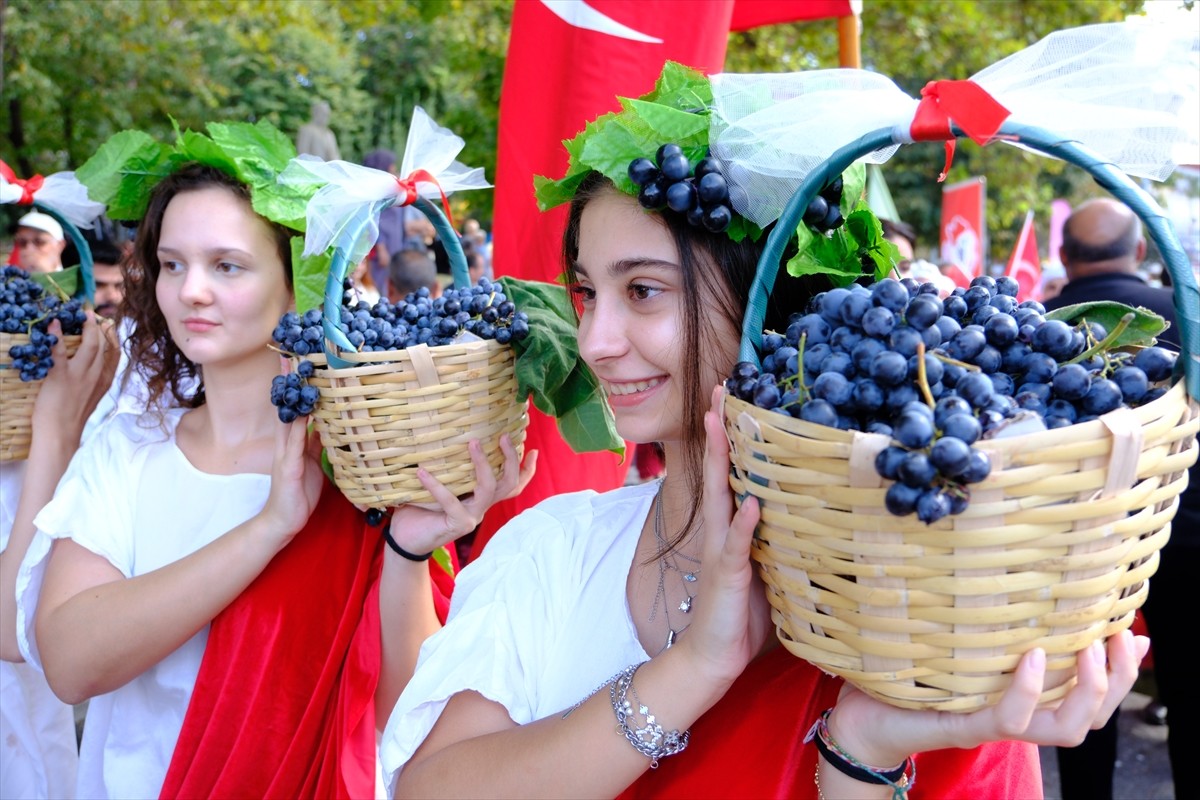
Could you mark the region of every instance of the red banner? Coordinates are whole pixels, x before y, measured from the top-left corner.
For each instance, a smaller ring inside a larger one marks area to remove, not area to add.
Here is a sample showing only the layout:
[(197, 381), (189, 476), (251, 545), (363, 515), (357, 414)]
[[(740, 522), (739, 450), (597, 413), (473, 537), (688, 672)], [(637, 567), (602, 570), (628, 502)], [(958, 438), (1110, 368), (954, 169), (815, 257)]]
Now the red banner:
[(942, 261), (954, 263), (968, 280), (983, 274), (985, 263), (985, 178), (979, 177), (944, 187), (942, 206), (940, 248)]
[(1019, 287), (1017, 296), (1018, 302), (1038, 298), (1041, 278), (1041, 266), (1033, 222), (1034, 213), (1031, 209), (1027, 214), (1013, 252), (1009, 260), (1005, 274), (1017, 281)]
[(743, 31), (766, 25), (834, 17), (851, 16), (854, 12), (852, 0), (805, 0), (801, 2), (794, 0), (736, 0), (730, 25), (731, 31)]

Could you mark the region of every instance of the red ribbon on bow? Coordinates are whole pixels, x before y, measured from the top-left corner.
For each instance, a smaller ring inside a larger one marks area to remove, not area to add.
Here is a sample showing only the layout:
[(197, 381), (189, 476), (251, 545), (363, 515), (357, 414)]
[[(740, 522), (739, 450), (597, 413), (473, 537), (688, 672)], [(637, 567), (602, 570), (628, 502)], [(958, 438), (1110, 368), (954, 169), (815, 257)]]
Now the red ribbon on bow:
[(946, 158), (944, 169), (937, 180), (944, 181), (952, 163), (956, 142), (951, 129), (952, 122), (981, 147), (991, 141), (1011, 112), (979, 85), (969, 80), (942, 80), (928, 82), (921, 92), (922, 97), (909, 128), (913, 141), (930, 141), (945, 140)]
[(416, 186), (418, 182), (430, 183), (437, 187), (442, 201), (442, 205), (447, 219), (454, 228), (454, 224), (447, 197), (434, 176), (426, 170), (418, 169), (409, 174), (407, 178), (396, 177), (397, 183), (403, 193), (404, 198), (400, 205), (409, 205), (416, 201), (419, 197)]
[(45, 178), (40, 175), (35, 175), (28, 179), (19, 179), (8, 164), (0, 159), (0, 175), (10, 184), (21, 187), (22, 195), (16, 204), (23, 205), (31, 205), (34, 200), (34, 194), (42, 188)]

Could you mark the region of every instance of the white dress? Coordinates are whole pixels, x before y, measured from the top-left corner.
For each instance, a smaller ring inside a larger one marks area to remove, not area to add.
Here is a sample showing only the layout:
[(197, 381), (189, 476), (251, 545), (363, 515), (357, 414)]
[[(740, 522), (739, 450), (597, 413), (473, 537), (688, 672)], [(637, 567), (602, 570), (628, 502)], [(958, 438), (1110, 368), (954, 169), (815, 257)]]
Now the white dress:
[[(40, 669), (41, 664), (32, 625), (52, 539), (68, 538), (103, 557), (127, 577), (142, 575), (189, 555), (261, 511), (269, 491), (268, 474), (212, 475), (195, 469), (175, 444), (174, 432), (184, 409), (166, 411), (159, 426), (157, 416), (118, 413), (102, 425), (75, 455), (51, 502), (34, 519), (38, 529), (17, 577), (18, 636), (26, 661)], [(88, 798), (140, 798), (158, 796), (178, 737), (204, 651), (208, 630), (207, 626), (162, 661), (126, 685), (90, 700), (81, 747), (76, 796)]]
[(658, 484), (650, 482), (600, 494), (590, 491), (554, 496), (514, 518), (489, 542), (481, 557), (463, 569), (457, 579), (447, 625), (423, 644), (416, 671), (389, 718), (380, 747), (385, 784), (391, 792), (399, 771), (427, 736), (452, 695), (471, 689), (504, 706), (515, 723), (526, 724), (570, 708), (624, 667), (648, 660), (628, 608), (626, 586), (638, 540)]
[[(51, 691), (40, 671), (24, 663), (0, 662), (0, 795), (2, 799), (44, 800), (71, 796), (74, 790), (78, 761), (73, 708), (59, 700)], [(7, 548), (23, 480), (25, 461), (0, 462), (0, 551)]]

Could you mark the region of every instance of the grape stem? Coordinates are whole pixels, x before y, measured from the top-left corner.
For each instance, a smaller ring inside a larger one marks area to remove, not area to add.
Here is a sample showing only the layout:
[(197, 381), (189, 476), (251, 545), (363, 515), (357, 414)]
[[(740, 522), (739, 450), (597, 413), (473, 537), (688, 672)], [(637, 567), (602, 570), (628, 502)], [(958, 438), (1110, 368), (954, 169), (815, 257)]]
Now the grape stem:
[(928, 384), (925, 363), (924, 359), (925, 355), (925, 346), (923, 342), (918, 342), (917, 347), (917, 354), (918, 358), (917, 369), (917, 383), (923, 397), (927, 405), (931, 408), (935, 408), (935, 402)]
[(798, 366), (796, 374), (799, 398), (801, 403), (806, 402), (808, 398), (808, 390), (803, 380), (804, 370), (804, 354), (806, 346), (807, 333), (806, 331), (801, 334), (798, 343)]
[[(1124, 315), (1111, 332), (1101, 341), (1094, 344), (1075, 357), (1063, 363), (1065, 364), (1075, 364), (1090, 358), (1094, 355), (1106, 351), (1136, 318), (1134, 312), (1129, 312)], [(1086, 324), (1086, 319), (1083, 324)]]
[[(945, 363), (950, 364), (972, 371), (981, 371), (979, 366), (955, 359), (935, 350), (931, 354), (936, 358)], [(920, 346), (923, 348), (923, 344)]]

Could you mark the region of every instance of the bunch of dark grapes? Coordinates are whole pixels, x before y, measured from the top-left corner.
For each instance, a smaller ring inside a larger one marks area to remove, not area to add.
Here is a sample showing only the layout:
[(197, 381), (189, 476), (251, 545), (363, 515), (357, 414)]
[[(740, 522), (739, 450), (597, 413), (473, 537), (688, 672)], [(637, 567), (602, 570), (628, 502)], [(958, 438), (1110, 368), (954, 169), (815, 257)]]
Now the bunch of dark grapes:
[[(345, 281), (338, 327), (358, 352), (381, 352), (399, 350), (421, 344), (440, 346), (467, 338), (492, 339), (502, 344), (523, 340), (529, 333), (529, 318), (508, 299), (501, 284), (484, 277), (471, 287), (446, 289), (436, 300), (425, 287), (393, 304), (384, 297), (372, 306), (358, 298), (349, 281)], [(301, 357), (322, 352), (324, 346), (323, 309), (315, 308), (301, 315), (291, 312), (285, 313), (272, 333), (282, 351)], [(300, 386), (272, 389), (272, 400), (280, 409), (280, 418), (287, 422), (299, 415), (310, 413), (316, 401), (316, 390), (305, 394), (306, 380), (312, 369), (311, 362), (301, 361), (294, 375), (300, 374)], [(311, 397), (313, 401), (299, 406), (285, 399)], [(287, 394), (287, 388), (297, 388), (296, 394)]]
[(679, 145), (670, 143), (659, 147), (654, 162), (646, 158), (637, 158), (628, 167), (628, 176), (639, 189), (638, 200), (644, 208), (654, 210), (670, 209), (685, 215), (689, 223), (716, 233), (726, 230), (733, 218), (728, 185), (720, 171), (718, 160), (708, 155), (693, 166)]
[(9, 350), (12, 368), (18, 370), (22, 381), (39, 380), (45, 378), (54, 363), (50, 352), (59, 339), (48, 331), (49, 322), (59, 319), (63, 335), (79, 335), (86, 318), (81, 302), (75, 299), (63, 300), (47, 292), (22, 269), (12, 265), (3, 267), (0, 276), (0, 332), (12, 334), (28, 334), (29, 343), (12, 345)]
[(901, 516), (914, 512), (927, 524), (967, 509), (970, 485), (986, 479), (991, 468), (986, 452), (973, 446), (982, 439), (1048, 429), (1089, 421), (1122, 406), (1137, 407), (1161, 397), (1174, 370), (1176, 354), (1156, 346), (1129, 353), (1111, 350), (1110, 333), (1097, 323), (1048, 320), (1040, 302), (1016, 302), (1016, 281), (981, 277), (942, 300), (935, 286), (907, 279), (831, 290), (814, 297), (805, 313), (793, 315), (786, 333), (764, 333), (762, 369), (741, 361), (725, 384), (732, 394), (759, 407), (827, 426), (885, 434), (893, 441), (875, 460), (879, 475), (894, 482), (885, 495), (888, 511)]
[(298, 361), (296, 370), (285, 375), (278, 375), (273, 378), (270, 397), (273, 404), (277, 407), (279, 419), (286, 424), (298, 418), (312, 413), (319, 398), (319, 390), (307, 382), (314, 372), (313, 363), (307, 360)]
[(843, 181), (840, 175), (822, 190), (808, 205), (802, 218), (803, 222), (819, 232), (826, 232), (839, 228), (844, 222), (840, 207), (843, 190)]

